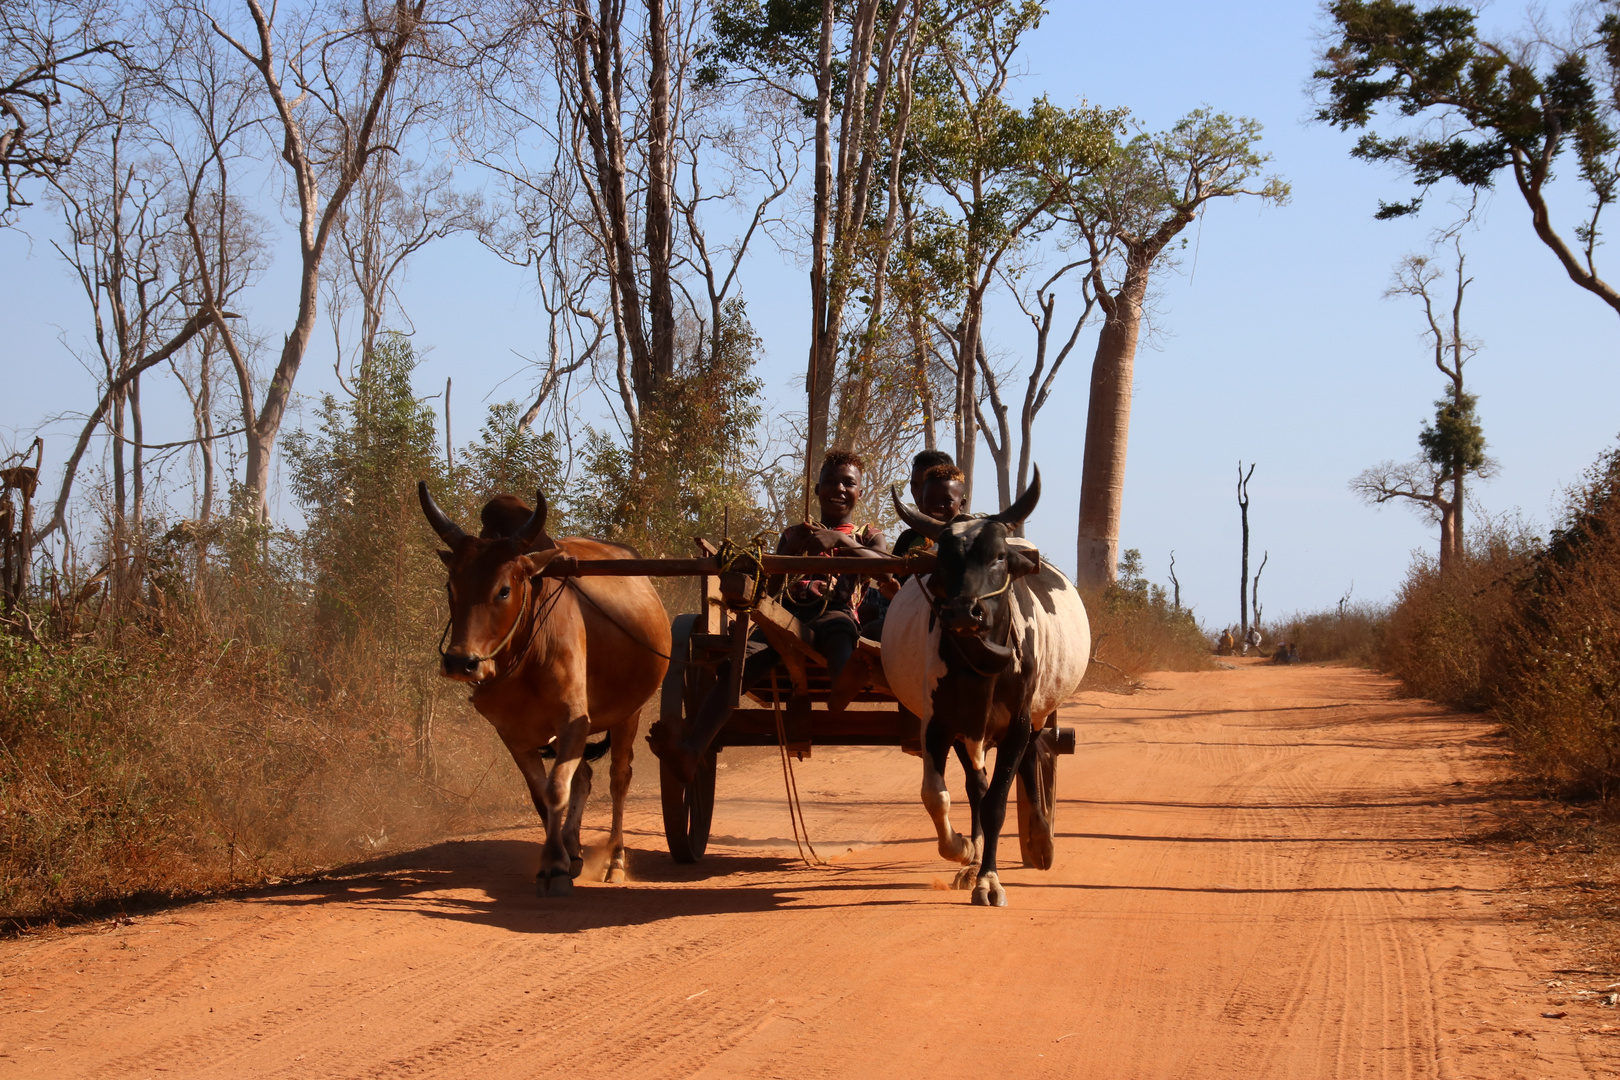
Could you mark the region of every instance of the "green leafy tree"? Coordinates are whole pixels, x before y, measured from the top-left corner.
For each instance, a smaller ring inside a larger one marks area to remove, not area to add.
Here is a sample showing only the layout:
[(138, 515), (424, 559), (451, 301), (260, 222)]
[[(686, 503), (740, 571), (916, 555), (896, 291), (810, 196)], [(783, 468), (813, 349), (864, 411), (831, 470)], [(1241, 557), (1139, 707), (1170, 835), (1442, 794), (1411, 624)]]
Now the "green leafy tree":
[(522, 420), (522, 408), (516, 401), (491, 405), (478, 441), (468, 444), (462, 452), (463, 472), (457, 477), (459, 489), (473, 505), (468, 508), (475, 511), (497, 494), (510, 493), (532, 503), (537, 490), (544, 493), (550, 505), (547, 530), (556, 536), (566, 530), (564, 507), (566, 494), (560, 440), (554, 430), (536, 431)]
[(407, 337), (386, 333), (352, 385), (353, 398), (345, 401), (328, 394), (321, 401), (314, 430), (300, 429), (286, 442), (291, 486), (306, 520), (305, 551), (322, 633), (334, 639), (380, 650), (397, 677), (407, 653), (413, 656), (436, 632), (440, 572), (435, 558), (436, 538), (423, 525), (414, 487), (420, 478), (443, 491), (444, 477), (432, 409), (416, 397), (410, 379), (418, 360)]
[(580, 479), (569, 507), (579, 528), (586, 533), (626, 543), (659, 555), (689, 555), (694, 535), (719, 536), (728, 518), (733, 535), (746, 536), (764, 527), (767, 515), (758, 507), (757, 472), (753, 465), (761, 439), (761, 382), (753, 372), (761, 343), (748, 321), (744, 302), (735, 298), (725, 304), (717, 341), (694, 348), (644, 411), (639, 463), (634, 452), (594, 428), (588, 433)]
[[(1045, 9), (1036, 2), (982, 4), (938, 38), (919, 74), (910, 146), (924, 194), (931, 197), (935, 219), (922, 237), (941, 257), (934, 276), (960, 298), (961, 307), (944, 328), (954, 348), (956, 381), (955, 412), (956, 460), (968, 478), (969, 500), (980, 428), (981, 378), (992, 387), (995, 382), (983, 344), (984, 299), (1004, 261), (1051, 224), (1049, 211), (1063, 203), (1079, 182), (1112, 160), (1125, 111), (1091, 107), (1059, 108), (1043, 97), (1023, 109), (1007, 99), (1013, 56), (1024, 36), (1037, 28)], [(1005, 507), (1023, 491), (1012, 491), (1009, 448), (1004, 439), (990, 443), (998, 465), (1000, 506)], [(984, 435), (994, 441), (996, 432), (986, 427)]]
[[(1477, 192), (1491, 188), (1506, 170), (1530, 212), (1532, 228), (1576, 283), (1620, 313), (1620, 293), (1600, 276), (1596, 263), (1603, 213), (1620, 193), (1620, 102), (1613, 91), (1620, 78), (1620, 5), (1608, 0), (1585, 10), (1567, 38), (1556, 42), (1539, 29), (1526, 41), (1494, 41), (1481, 34), (1473, 8), (1442, 4), (1423, 9), (1393, 0), (1341, 0), (1327, 7), (1333, 38), (1314, 77), (1321, 103), (1315, 118), (1344, 130), (1364, 131), (1351, 153), (1359, 159), (1396, 165), (1421, 189), (1409, 200), (1380, 204), (1379, 219), (1416, 213), (1430, 187), (1447, 180)], [(1585, 215), (1564, 232), (1554, 226), (1548, 191), (1561, 163), (1571, 159), (1589, 201)]]

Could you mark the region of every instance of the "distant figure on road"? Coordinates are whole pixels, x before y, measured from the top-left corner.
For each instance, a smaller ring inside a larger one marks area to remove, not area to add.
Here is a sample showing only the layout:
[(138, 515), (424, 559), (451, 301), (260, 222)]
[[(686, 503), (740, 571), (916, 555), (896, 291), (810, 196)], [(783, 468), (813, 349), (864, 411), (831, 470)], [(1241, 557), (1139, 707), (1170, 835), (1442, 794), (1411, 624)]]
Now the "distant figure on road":
[(1293, 646), (1286, 642), (1279, 642), (1272, 655), (1271, 662), (1277, 664), (1285, 664), (1296, 663), (1299, 659), (1297, 649)]
[(1259, 628), (1256, 626), (1251, 628), (1244, 638), (1243, 645), (1242, 654), (1246, 655), (1251, 647), (1257, 650), (1263, 641), (1263, 637)]
[(1236, 641), (1232, 631), (1229, 627), (1223, 631), (1218, 640), (1216, 651), (1218, 655), (1232, 655), (1236, 648)]

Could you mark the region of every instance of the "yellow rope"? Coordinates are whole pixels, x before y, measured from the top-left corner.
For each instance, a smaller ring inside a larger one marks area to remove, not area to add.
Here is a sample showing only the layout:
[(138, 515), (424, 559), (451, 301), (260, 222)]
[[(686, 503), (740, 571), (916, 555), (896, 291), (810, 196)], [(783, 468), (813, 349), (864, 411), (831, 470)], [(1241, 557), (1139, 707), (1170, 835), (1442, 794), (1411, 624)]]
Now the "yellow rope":
[[(811, 869), (829, 869), (830, 865), (816, 852), (810, 840), (796, 784), (796, 778), (786, 746), (785, 730), (782, 718), (780, 689), (773, 674), (772, 681), (773, 714), (778, 740), (779, 754), (783, 769), (785, 794), (787, 795), (791, 827), (801, 860)], [(811, 856), (804, 855), (807, 847)]]

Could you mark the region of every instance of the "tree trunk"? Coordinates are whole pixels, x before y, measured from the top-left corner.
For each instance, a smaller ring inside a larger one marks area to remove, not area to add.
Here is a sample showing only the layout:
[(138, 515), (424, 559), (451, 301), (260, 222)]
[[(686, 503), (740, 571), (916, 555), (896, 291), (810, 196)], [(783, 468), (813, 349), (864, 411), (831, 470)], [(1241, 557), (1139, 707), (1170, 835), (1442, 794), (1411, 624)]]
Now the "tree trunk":
[(1454, 473), (1451, 514), (1452, 522), (1451, 547), (1455, 565), (1460, 565), (1466, 556), (1464, 537), (1464, 492), (1465, 474), (1459, 462), (1452, 467)]
[(1143, 304), (1149, 276), (1147, 265), (1134, 256), (1119, 292), (1104, 305), (1106, 317), (1099, 337), (1091, 377), (1084, 452), (1078, 535), (1077, 585), (1094, 588), (1112, 585), (1116, 580), (1135, 354), (1137, 349)]
[(648, 264), (648, 301), (650, 329), (651, 390), (674, 374), (675, 324), (670, 265), (672, 253), (671, 184), (669, 160), (670, 98), (665, 0), (648, 0), (649, 92), (649, 114), (647, 138), (647, 181), (645, 230)]
[(1238, 503), (1240, 508), (1241, 528), (1240, 622), (1240, 642), (1246, 639), (1249, 627), (1248, 594), (1248, 577), (1250, 533), (1247, 513), (1249, 506), (1247, 487), (1248, 478), (1255, 471), (1252, 463), (1247, 477), (1245, 476), (1239, 461)]
[(829, 306), (828, 248), (832, 214), (831, 197), (832, 183), (831, 104), (833, 89), (832, 47), (835, 22), (834, 0), (823, 0), (821, 29), (816, 73), (817, 95), (814, 138), (815, 150), (814, 198), (810, 276), (812, 319), (806, 381), (808, 411), (806, 460), (804, 475), (806, 507), (819, 460), (825, 454), (833, 374), (827, 362), (833, 343), (824, 340), (832, 335)]
[(1438, 505), (1441, 513), (1440, 526), (1439, 564), (1441, 576), (1446, 577), (1454, 567), (1454, 551), (1455, 515), (1453, 506), (1441, 501)]
[(973, 503), (973, 486), (978, 438), (977, 411), (978, 376), (977, 353), (982, 325), (982, 289), (970, 289), (965, 302), (958, 354), (957, 410), (959, 417), (956, 433), (955, 460), (964, 475), (964, 512), (970, 511)]

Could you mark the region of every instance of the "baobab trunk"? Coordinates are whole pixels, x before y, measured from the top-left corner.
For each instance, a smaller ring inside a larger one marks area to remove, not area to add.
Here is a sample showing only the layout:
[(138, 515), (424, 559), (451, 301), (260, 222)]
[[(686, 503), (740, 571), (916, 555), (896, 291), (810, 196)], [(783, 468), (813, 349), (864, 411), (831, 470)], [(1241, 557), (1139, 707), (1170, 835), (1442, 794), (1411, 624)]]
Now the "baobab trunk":
[(1083, 464), (1077, 551), (1077, 584), (1086, 589), (1113, 585), (1118, 573), (1119, 542), (1134, 367), (1147, 274), (1145, 270), (1128, 273), (1122, 289), (1104, 304), (1106, 319), (1102, 327), (1092, 368)]

